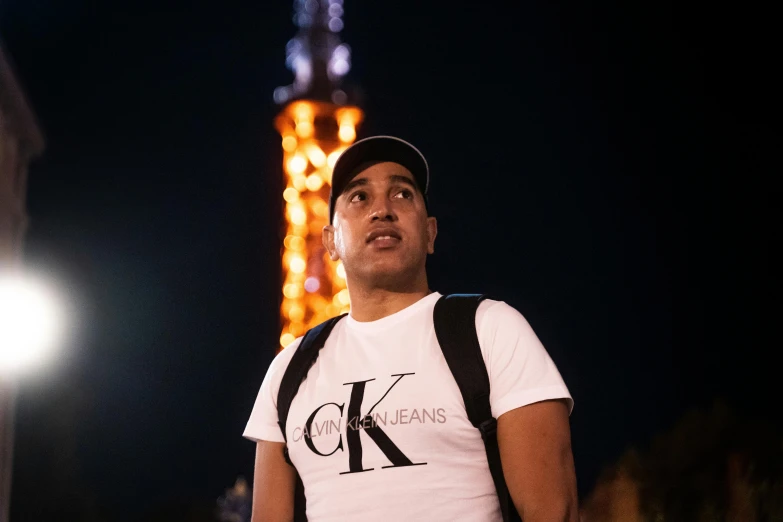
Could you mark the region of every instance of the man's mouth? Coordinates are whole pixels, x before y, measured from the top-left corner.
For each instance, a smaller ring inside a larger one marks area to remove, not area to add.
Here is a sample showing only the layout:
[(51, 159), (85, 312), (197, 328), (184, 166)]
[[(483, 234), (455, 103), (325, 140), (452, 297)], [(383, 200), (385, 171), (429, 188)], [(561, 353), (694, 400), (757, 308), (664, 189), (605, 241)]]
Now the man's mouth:
[(396, 247), (400, 243), (400, 239), (396, 237), (388, 235), (381, 235), (383, 236), (378, 236), (373, 239), (367, 243), (375, 248), (382, 249), (387, 249)]
[(367, 239), (367, 243), (384, 242), (382, 243), (391, 242), (396, 242), (401, 240), (400, 235), (393, 229), (388, 228), (386, 229), (379, 229), (372, 232), (368, 235)]

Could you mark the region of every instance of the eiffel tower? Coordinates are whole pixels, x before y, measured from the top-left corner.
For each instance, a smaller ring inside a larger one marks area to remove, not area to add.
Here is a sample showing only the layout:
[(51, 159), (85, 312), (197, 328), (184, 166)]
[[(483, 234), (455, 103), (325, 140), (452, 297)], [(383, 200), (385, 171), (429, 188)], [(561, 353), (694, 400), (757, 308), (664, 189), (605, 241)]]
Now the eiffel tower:
[(342, 266), (331, 261), (321, 243), (321, 230), (328, 222), (328, 199), (332, 169), (337, 158), (356, 138), (356, 130), (363, 117), (363, 112), (355, 105), (356, 95), (344, 86), (344, 78), (350, 69), (351, 52), (349, 46), (341, 41), (340, 34), (343, 27), (343, 0), (295, 0), (293, 20), (299, 31), (286, 45), (286, 65), (294, 74), (293, 84), (274, 89), (274, 99), (282, 107), (274, 123), (282, 138), (284, 176), (285, 226), (282, 259), (283, 280), (281, 310), (282, 328), (279, 348), (285, 347), (312, 327), (331, 317), (349, 311), (350, 304)]

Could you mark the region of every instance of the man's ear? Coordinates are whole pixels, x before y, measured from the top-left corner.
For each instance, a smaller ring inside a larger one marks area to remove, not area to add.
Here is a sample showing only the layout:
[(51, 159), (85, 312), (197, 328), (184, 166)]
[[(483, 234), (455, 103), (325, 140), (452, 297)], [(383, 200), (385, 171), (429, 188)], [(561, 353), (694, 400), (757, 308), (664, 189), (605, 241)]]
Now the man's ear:
[(339, 256), (335, 248), (334, 235), (335, 231), (333, 225), (325, 225), (322, 230), (322, 242), (324, 247), (327, 251), (331, 260), (334, 261), (339, 261)]
[(427, 221), (428, 246), (427, 248), (428, 254), (434, 254), (434, 245), (435, 239), (437, 235), (437, 221), (435, 217), (427, 217)]

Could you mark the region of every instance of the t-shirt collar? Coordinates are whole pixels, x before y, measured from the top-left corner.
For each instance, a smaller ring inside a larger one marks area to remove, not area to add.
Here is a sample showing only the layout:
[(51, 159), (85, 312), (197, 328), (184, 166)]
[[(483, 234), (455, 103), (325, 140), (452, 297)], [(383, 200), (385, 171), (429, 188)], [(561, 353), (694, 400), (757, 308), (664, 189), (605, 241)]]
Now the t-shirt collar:
[(356, 321), (350, 314), (346, 317), (346, 322), (348, 327), (354, 330), (370, 333), (385, 330), (406, 320), (429, 306), (434, 306), (434, 304), (442, 295), (437, 292), (432, 292), (414, 303), (395, 313), (377, 320), (365, 322)]

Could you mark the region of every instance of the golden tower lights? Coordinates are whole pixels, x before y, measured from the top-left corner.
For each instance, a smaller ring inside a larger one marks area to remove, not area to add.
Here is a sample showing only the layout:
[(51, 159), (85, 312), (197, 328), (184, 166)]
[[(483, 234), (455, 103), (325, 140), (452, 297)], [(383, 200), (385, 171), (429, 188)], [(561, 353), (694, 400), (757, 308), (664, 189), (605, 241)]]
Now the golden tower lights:
[(282, 325), (280, 347), (285, 347), (312, 327), (332, 316), (348, 311), (350, 306), (343, 267), (331, 261), (322, 244), (322, 228), (328, 224), (328, 201), (332, 169), (338, 155), (356, 139), (356, 128), (364, 116), (359, 108), (348, 104), (348, 96), (341, 88), (342, 78), (350, 68), (350, 49), (340, 41), (339, 33), (342, 29), (343, 0), (294, 0), (294, 22), (299, 28), (297, 35), (287, 45), (287, 65), (295, 74), (293, 85), (276, 88), (274, 95), (275, 101), (283, 107), (275, 121), (276, 128), (282, 136), (283, 164), (285, 175), (285, 234), (282, 253), (283, 282), (281, 311)]

